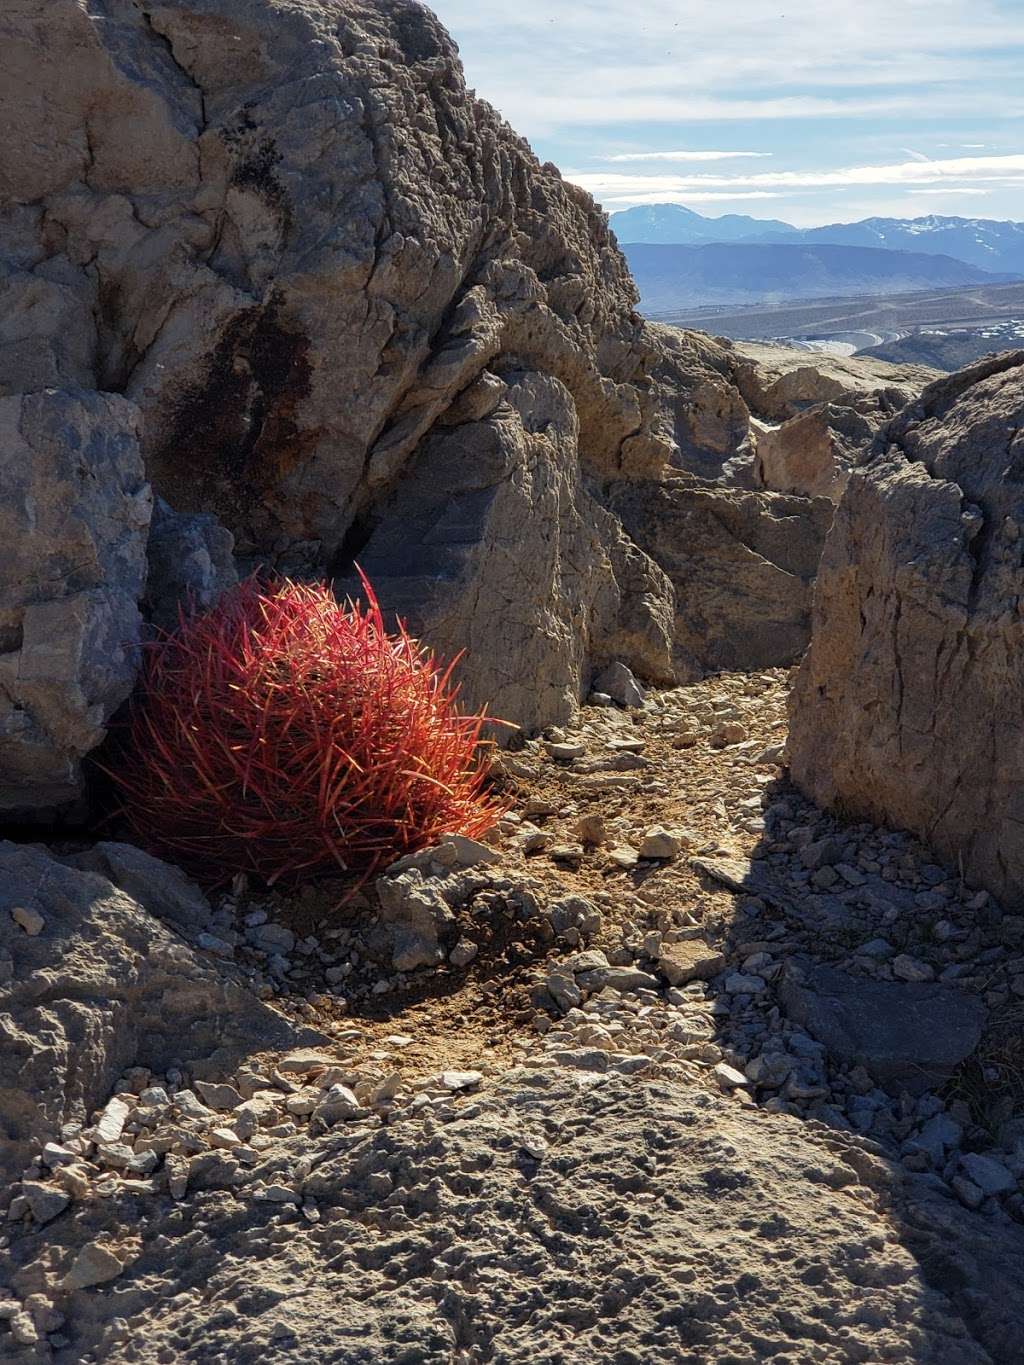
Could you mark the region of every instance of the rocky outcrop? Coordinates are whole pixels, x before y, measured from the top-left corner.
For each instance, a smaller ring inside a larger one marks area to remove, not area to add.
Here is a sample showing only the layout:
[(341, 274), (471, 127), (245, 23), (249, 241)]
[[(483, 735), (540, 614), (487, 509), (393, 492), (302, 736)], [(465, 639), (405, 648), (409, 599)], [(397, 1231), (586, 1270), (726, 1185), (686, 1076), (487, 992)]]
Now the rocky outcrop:
[(79, 390), (50, 391), (0, 398), (0, 538), (5, 549), (0, 570), (0, 810), (22, 812), (65, 805), (81, 794), (81, 759), (104, 738), (106, 721), (129, 694), (135, 675), (141, 618), (137, 605), (145, 579), (145, 547), (152, 502), (139, 451), (137, 410), (122, 397)]
[(794, 780), (821, 805), (916, 831), (972, 880), (1015, 902), (1024, 898), (1024, 838), (1021, 833), (1020, 775), (1024, 761), (1020, 717), (1024, 702), (1024, 633), (1021, 540), (1024, 515), (1024, 352), (991, 359), (932, 385), (883, 432), (874, 461), (852, 475), (824, 551), (815, 600), (813, 640), (792, 699), (790, 757)]
[(509, 372), (479, 385), (491, 413), (437, 429), (423, 443), (403, 481), (380, 509), (380, 522), (357, 558), (384, 599), (424, 638), (450, 656), (466, 648), (473, 662), (465, 698), (529, 729), (570, 719), (593, 668), (612, 659), (629, 658), (645, 676), (666, 682), (672, 679), (672, 588), (664, 573), (625, 535), (618, 520), (597, 502), (582, 482), (578, 452), (579, 420), (570, 393), (559, 380), (534, 372)]
[[(156, 489), (180, 512), (217, 512), (241, 551), (324, 562), (337, 552), (354, 517), (394, 481), (420, 439), (497, 358), (511, 354), (563, 381), (578, 407), (583, 455), (591, 466), (618, 472), (650, 438), (645, 370), (654, 351), (634, 310), (635, 290), (606, 223), (589, 198), (538, 161), (491, 108), (468, 95), (454, 45), (434, 16), (411, 0), (291, 6), (272, 0), (154, 0), (98, 13), (58, 0), (41, 17), (36, 5), (17, 0), (4, 14), (10, 112), (3, 171), (8, 233), (20, 247), (6, 324), (24, 335), (18, 389), (69, 381), (122, 391), (140, 406), (146, 463)], [(69, 314), (57, 347), (55, 314), (42, 295)]]
[(756, 444), (755, 485), (786, 493), (839, 500), (850, 472), (868, 451), (878, 430), (938, 375), (926, 367), (855, 360), (770, 343), (734, 342), (730, 374), (750, 408)]
[[(262, 1358), (289, 1365), (314, 1359), (361, 1362), (441, 1361), (474, 1356), (519, 1363), (557, 1354), (568, 1363), (621, 1359), (686, 1361), (826, 1358), (840, 1365), (881, 1358), (896, 1365), (980, 1365), (1019, 1358), (1020, 1228), (995, 1219), (977, 1220), (930, 1189), (911, 1202), (885, 1164), (851, 1139), (687, 1085), (559, 1070), (519, 1070), (443, 1119), (418, 1117), (386, 1125), (341, 1124), (322, 1136), (263, 1153), (255, 1169), (222, 1159), (207, 1163), (202, 1194), (184, 1206), (149, 1192), (85, 1203), (47, 1227), (20, 1235), (10, 1258), (11, 1309), (56, 1309), (70, 1345), (56, 1358), (64, 1365), (88, 1355), (110, 1363)], [(4, 1337), (10, 1361), (37, 1361), (36, 1349)], [(902, 1219), (913, 1215), (915, 1251), (901, 1245)], [(979, 1304), (992, 1269), (1002, 1292)], [(966, 1254), (971, 1276), (953, 1273), (958, 1250)]]
[(140, 900), (154, 867), (159, 871), (153, 897), (158, 908), (188, 905), (180, 874), (134, 851), (108, 845), (113, 867), (132, 877), (132, 895), (117, 889), (105, 876), (61, 865), (40, 848), (3, 843), (0, 850), (0, 1179), (11, 1180), (22, 1170), (31, 1151), (47, 1141), (61, 1142), (63, 1124), (87, 1121), (90, 1112), (106, 1100), (115, 1081), (133, 1064), (162, 1070), (192, 1063), (209, 1076), (259, 1050), (321, 1039), (316, 1030), (295, 1028), (246, 990), (238, 974), (211, 964), (146, 910)]
[[(455, 47), (433, 15), (411, 0), (286, 5), (280, 0), (158, 0), (98, 9), (55, 0), (46, 9), (17, 0), (0, 17), (8, 116), (1, 165), (6, 305), (0, 335), (11, 355), (0, 393), (71, 384), (122, 394), (137, 406), (146, 473), (161, 498), (150, 544), (149, 612), (160, 625), (173, 622), (181, 594), (208, 601), (233, 574), (228, 533), (242, 561), (292, 572), (345, 574), (363, 550), (380, 575), (385, 606), (399, 607), (442, 649), (468, 649), (467, 692), (528, 725), (565, 717), (593, 668), (616, 656), (651, 678), (667, 678), (671, 594), (663, 577), (600, 507), (603, 481), (658, 474), (670, 461), (716, 477), (740, 449), (749, 457), (746, 411), (721, 344), (645, 325), (635, 311), (636, 291), (602, 213), (466, 90)], [(408, 524), (415, 528), (408, 554), (386, 561)], [(464, 474), (477, 446), (489, 476)], [(528, 534), (523, 509), (535, 497)]]
[(752, 413), (766, 421), (780, 423), (819, 403), (835, 403), (849, 407), (855, 400), (872, 397), (884, 402), (893, 413), (915, 399), (939, 373), (923, 365), (898, 365), (862, 357), (848, 358), (767, 342), (731, 342), (732, 363), (729, 372)]
[(761, 424), (757, 432), (757, 469), (759, 481), (767, 488), (786, 493), (814, 497), (826, 497), (838, 504), (850, 473), (863, 451), (869, 447), (884, 417), (892, 413), (881, 413), (874, 400), (868, 399), (873, 411), (868, 412), (834, 403), (818, 404), (776, 426)]
[(752, 460), (753, 446), (750, 437), (750, 411), (736, 383), (736, 356), (728, 344), (706, 335), (659, 324), (649, 324), (645, 332), (657, 344), (657, 353), (651, 368), (651, 380), (656, 398), (654, 421), (671, 450), (671, 467), (711, 481), (727, 482), (742, 477)]
[(834, 511), (828, 498), (808, 499), (713, 486), (688, 478), (660, 481), (618, 483), (609, 490), (609, 504), (635, 542), (650, 554), (669, 576), (675, 591), (674, 663), (678, 680), (688, 683), (717, 670), (753, 670), (796, 662), (810, 638), (811, 595), (820, 552)]

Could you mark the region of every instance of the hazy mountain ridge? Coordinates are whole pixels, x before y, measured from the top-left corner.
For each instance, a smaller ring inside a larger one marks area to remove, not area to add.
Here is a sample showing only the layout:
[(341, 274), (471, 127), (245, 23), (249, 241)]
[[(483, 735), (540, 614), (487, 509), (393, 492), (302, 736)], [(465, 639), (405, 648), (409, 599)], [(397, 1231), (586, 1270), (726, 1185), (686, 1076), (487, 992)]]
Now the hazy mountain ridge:
[(673, 245), (687, 245), (739, 241), (755, 238), (763, 239), (770, 234), (789, 235), (797, 230), (781, 220), (761, 219), (745, 215), (729, 214), (711, 218), (678, 204), (656, 204), (639, 206), (611, 214), (609, 221), (620, 243), (639, 243)]
[(638, 207), (611, 214), (610, 223), (621, 243), (697, 245), (713, 242), (733, 242), (787, 245), (839, 245), (947, 256), (992, 272), (1024, 273), (1024, 222), (932, 215), (909, 219), (874, 217), (850, 223), (837, 223), (803, 230), (777, 220), (730, 215), (712, 219), (673, 203)]
[(682, 307), (709, 304), (742, 304), (776, 300), (906, 292), (923, 289), (999, 283), (1000, 276), (948, 256), (833, 244), (811, 244), (735, 242), (686, 245), (651, 243), (623, 244), (623, 249), (641, 294), (641, 306), (650, 313), (663, 313)]

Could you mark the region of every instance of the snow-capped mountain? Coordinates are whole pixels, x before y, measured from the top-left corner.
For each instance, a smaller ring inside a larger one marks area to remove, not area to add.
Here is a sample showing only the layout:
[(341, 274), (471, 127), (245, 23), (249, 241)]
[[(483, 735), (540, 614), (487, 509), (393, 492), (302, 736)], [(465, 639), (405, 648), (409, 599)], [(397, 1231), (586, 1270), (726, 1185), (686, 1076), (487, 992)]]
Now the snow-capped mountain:
[(827, 244), (944, 255), (995, 273), (1024, 273), (1024, 223), (935, 215), (911, 219), (871, 218), (848, 224), (841, 223), (801, 230), (775, 220), (760, 220), (737, 215), (709, 219), (675, 204), (645, 206), (612, 214), (609, 220), (621, 243), (701, 244), (713, 241), (817, 245)]

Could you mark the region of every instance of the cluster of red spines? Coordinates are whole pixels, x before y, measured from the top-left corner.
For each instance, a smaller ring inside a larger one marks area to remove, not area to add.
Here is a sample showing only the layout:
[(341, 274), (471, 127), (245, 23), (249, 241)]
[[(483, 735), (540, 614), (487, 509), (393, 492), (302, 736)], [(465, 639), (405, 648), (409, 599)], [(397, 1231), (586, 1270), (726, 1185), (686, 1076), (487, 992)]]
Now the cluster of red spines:
[(177, 630), (147, 647), (139, 689), (129, 709), (125, 744), (112, 775), (124, 796), (123, 811), (137, 838), (154, 852), (177, 861), (206, 883), (222, 882), (243, 871), (269, 884), (291, 884), (326, 873), (371, 874), (406, 853), (428, 846), (444, 833), (484, 834), (506, 809), (489, 793), (479, 745), (485, 717), (460, 713), (450, 664), (446, 669), (400, 625), (389, 633), (372, 589), (364, 579), (366, 605), (340, 605), (327, 586), (249, 579), (225, 594), (212, 610), (181, 618)]

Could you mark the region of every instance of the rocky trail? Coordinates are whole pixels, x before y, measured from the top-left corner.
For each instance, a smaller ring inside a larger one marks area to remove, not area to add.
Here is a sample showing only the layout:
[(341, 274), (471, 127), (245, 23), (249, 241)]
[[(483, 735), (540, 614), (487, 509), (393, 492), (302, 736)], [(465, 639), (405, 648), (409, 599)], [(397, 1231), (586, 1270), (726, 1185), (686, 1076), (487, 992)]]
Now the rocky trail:
[[(36, 1142), (11, 1191), (2, 1249), (7, 1351), (17, 1361), (438, 1361), (615, 1360), (1015, 1361), (1024, 1345), (1013, 1304), (1024, 1280), (1024, 1101), (1017, 1027), (1024, 996), (1024, 920), (963, 885), (909, 837), (824, 816), (792, 791), (783, 773), (788, 675), (739, 675), (583, 708), (579, 723), (495, 757), (496, 776), (513, 805), (489, 844), (454, 839), (410, 860), (339, 907), (340, 884), (293, 897), (258, 897), (237, 886), (190, 926), (188, 896), (203, 898), (180, 877), (163, 886), (165, 909), (211, 974), (237, 974), (303, 1046), (258, 1048), (232, 1068), (179, 1050), (162, 1072), (136, 1065), (115, 1081), (104, 1107)], [(108, 843), (105, 867), (128, 889), (166, 866)], [(7, 921), (24, 940), (47, 928)]]

